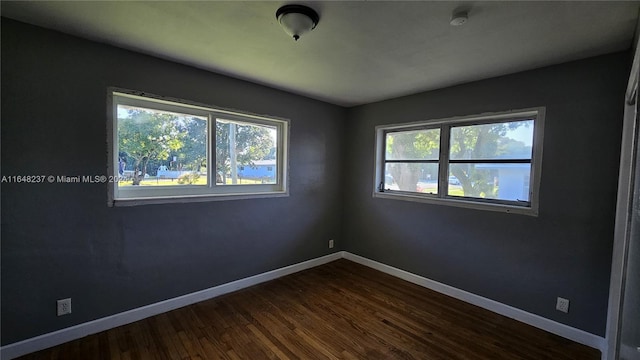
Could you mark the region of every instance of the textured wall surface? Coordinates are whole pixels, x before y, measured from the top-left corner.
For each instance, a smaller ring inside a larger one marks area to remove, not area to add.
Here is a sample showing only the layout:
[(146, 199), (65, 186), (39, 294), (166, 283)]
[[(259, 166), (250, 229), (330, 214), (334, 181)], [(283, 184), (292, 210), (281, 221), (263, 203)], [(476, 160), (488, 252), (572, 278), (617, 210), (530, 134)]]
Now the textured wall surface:
[[(604, 335), (607, 310), (624, 97), (630, 54), (625, 52), (588, 59), (362, 106), (350, 109), (346, 132), (348, 136), (347, 151), (345, 206), (345, 250), (364, 256), (598, 335)], [(528, 108), (546, 106), (539, 216), (535, 217), (396, 200), (372, 198), (375, 126), (379, 125)], [(557, 295), (571, 300), (570, 312), (566, 314), (554, 310)]]
[[(2, 300), (2, 344), (7, 344), (84, 322), (328, 254), (327, 239), (336, 238), (336, 247), (330, 251), (339, 250), (342, 212), (341, 179), (342, 130), (346, 111), (342, 108), (257, 85), (31, 26), (2, 18), (2, 175), (52, 174), (57, 175), (104, 175), (107, 168), (106, 120), (107, 106), (107, 87), (114, 86), (229, 108), (290, 119), (290, 197), (182, 204), (151, 205), (123, 208), (107, 208), (107, 184), (2, 184)], [(56, 318), (56, 299), (71, 297), (73, 314)]]

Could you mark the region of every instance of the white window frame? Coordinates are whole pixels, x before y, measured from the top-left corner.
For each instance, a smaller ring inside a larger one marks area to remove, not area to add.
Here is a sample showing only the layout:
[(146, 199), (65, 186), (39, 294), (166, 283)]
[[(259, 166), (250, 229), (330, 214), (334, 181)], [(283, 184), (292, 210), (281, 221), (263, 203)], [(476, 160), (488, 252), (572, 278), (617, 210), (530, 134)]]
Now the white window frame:
[[(545, 106), (526, 109), (466, 116), (437, 119), (407, 123), (375, 126), (375, 143), (373, 197), (419, 202), (510, 213), (538, 216), (539, 202), (539, 193), (542, 164), (544, 121), (545, 115)], [(487, 124), (523, 120), (526, 119), (534, 119), (534, 128), (529, 185), (529, 201), (520, 203), (495, 199), (482, 199), (467, 197), (452, 196), (448, 194), (450, 128), (456, 126)], [(386, 136), (388, 132), (440, 128), (440, 150), (438, 178), (438, 194), (423, 193), (384, 189), (382, 185), (385, 181), (385, 146)]]
[[(290, 120), (223, 109), (187, 101), (116, 88), (109, 88), (108, 93), (107, 129), (108, 135), (108, 177), (109, 181), (108, 206), (125, 206), (182, 202), (194, 202), (289, 196), (288, 183), (288, 153)], [(117, 110), (118, 105), (126, 105), (164, 111), (189, 114), (207, 117), (207, 143), (207, 185), (184, 185), (119, 188), (117, 183), (118, 175), (118, 127)], [(253, 125), (266, 125), (277, 129), (276, 184), (238, 184), (232, 185), (216, 184), (215, 151), (216, 119), (229, 120), (238, 123)]]

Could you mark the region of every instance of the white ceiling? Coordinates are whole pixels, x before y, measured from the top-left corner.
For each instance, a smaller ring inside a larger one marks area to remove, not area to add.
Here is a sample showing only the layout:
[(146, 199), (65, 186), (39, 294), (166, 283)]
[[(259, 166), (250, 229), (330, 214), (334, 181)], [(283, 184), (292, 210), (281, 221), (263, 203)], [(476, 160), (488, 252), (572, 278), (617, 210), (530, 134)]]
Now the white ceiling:
[[(564, 2), (462, 2), (394, 1), (300, 2), (315, 9), (321, 15), (317, 28), (296, 42), (285, 34), (275, 19), (276, 9), (289, 2), (253, 1), (162, 1), (125, 2), (105, 1), (0, 1), (2, 16), (152, 55), (277, 88), (343, 106), (352, 106), (597, 55), (628, 49), (634, 36), (640, 2)], [(449, 26), (452, 11), (461, 7), (469, 10), (469, 21), (462, 27)]]

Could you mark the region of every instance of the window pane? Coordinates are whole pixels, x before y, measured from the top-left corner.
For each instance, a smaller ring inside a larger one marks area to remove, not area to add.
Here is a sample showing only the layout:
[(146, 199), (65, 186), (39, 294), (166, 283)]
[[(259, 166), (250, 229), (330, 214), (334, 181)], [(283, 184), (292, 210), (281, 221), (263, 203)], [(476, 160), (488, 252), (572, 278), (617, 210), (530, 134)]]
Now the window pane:
[(387, 163), (385, 167), (385, 190), (396, 190), (414, 192), (419, 192), (437, 194), (438, 188), (438, 164), (397, 163)]
[(467, 164), (459, 163), (450, 165), (450, 173), (448, 187), (448, 195), (452, 196), (469, 197), (515, 201), (529, 201), (529, 187), (531, 164), (502, 164), (498, 163), (492, 164)]
[(118, 187), (146, 186), (207, 185), (207, 118), (202, 116), (190, 115), (130, 106), (118, 105), (117, 110), (118, 161), (118, 174), (126, 180), (118, 182)]
[(240, 185), (277, 184), (277, 128), (273, 126), (250, 124), (221, 119), (216, 119), (216, 183), (220, 185)]
[(403, 131), (395, 132), (390, 132), (386, 134), (386, 160), (438, 160), (439, 156), (440, 129), (428, 129), (426, 130)]
[(450, 159), (455, 160), (459, 160), (514, 159), (531, 159), (534, 125), (534, 120), (519, 121), (467, 126), (456, 126), (451, 128), (450, 153)]

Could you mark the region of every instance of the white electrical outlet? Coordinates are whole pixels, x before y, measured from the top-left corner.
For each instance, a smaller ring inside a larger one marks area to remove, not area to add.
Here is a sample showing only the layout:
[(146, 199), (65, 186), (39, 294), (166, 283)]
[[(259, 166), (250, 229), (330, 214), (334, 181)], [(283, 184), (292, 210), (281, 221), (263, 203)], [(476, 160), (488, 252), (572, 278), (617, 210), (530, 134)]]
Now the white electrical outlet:
[(334, 246), (334, 241), (335, 240), (331, 239), (330, 238), (328, 246), (329, 248), (333, 248)]
[(71, 298), (69, 298), (65, 299), (57, 300), (57, 316), (59, 316), (69, 314), (72, 312), (71, 307)]
[(566, 313), (568, 313), (569, 309), (569, 305), (570, 301), (568, 299), (560, 298), (562, 297), (557, 297), (556, 310)]

